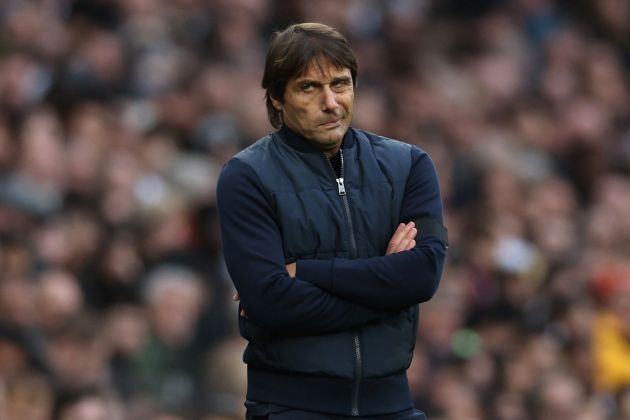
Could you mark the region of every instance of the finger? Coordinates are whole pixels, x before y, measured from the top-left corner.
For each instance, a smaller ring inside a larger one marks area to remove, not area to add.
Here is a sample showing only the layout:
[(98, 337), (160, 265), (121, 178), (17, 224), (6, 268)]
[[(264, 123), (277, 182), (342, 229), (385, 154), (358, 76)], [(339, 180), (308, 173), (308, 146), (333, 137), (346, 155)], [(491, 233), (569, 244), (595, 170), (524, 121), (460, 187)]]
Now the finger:
[(415, 239), (416, 236), (418, 231), (417, 230), (415, 227), (410, 227), (412, 228), (408, 229), (404, 238), (404, 240), (410, 241), (409, 240)]
[(397, 247), (397, 252), (408, 250), (414, 247), (415, 245), (415, 238), (417, 234), (417, 230), (414, 228), (409, 231), (405, 237)]
[(407, 251), (415, 247), (416, 242), (414, 238), (415, 236), (415, 232), (413, 232), (413, 237), (411, 233), (407, 236), (394, 248), (392, 253), (402, 252), (403, 251)]
[(397, 247), (404, 239), (409, 232), (409, 230), (415, 227), (415, 223), (411, 222), (407, 224), (401, 223), (396, 230), (392, 236), (388, 245), (387, 252), (388, 253), (396, 252)]
[(233, 295), (232, 300), (235, 301), (239, 301), (240, 299), (240, 294), (237, 292)]
[(286, 265), (286, 269), (289, 274), (290, 277), (293, 278), (296, 276), (296, 262), (294, 262)]
[(405, 223), (401, 223), (392, 237), (391, 241), (395, 244), (400, 243), (407, 235), (411, 229), (415, 227), (415, 223), (411, 222), (406, 224)]
[(418, 231), (415, 227), (411, 229), (410, 229), (406, 237), (407, 241), (414, 241), (417, 235)]
[(395, 234), (390, 243), (388, 254), (399, 252), (409, 249), (409, 244), (411, 240), (415, 239), (417, 231), (413, 222), (408, 223), (410, 224), (405, 225), (405, 228)]

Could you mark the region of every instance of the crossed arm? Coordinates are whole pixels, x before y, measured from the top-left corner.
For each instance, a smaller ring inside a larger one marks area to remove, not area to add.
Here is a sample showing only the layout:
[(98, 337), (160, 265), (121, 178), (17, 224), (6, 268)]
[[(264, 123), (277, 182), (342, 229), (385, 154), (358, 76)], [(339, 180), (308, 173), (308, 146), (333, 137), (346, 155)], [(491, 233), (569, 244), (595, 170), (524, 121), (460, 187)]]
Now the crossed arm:
[[(298, 260), (296, 264), (285, 265), (280, 232), (256, 174), (249, 166), (237, 160), (231, 160), (224, 169), (218, 182), (217, 195), (224, 254), (228, 270), (236, 287), (241, 306), (251, 321), (264, 328), (320, 333), (351, 329), (387, 316), (392, 312), (431, 298), (437, 287), (446, 250), (445, 243), (435, 236), (422, 234), (412, 223), (401, 223), (393, 234), (384, 256), (364, 259)], [(417, 150), (406, 190), (400, 220), (408, 221), (428, 216), (441, 225), (441, 204), (434, 166), (428, 157)]]
[[(408, 223), (400, 223), (395, 232), (390, 240), (386, 251), (386, 255), (390, 255), (395, 253), (412, 250), (416, 245), (415, 239), (418, 232), (413, 221)], [(295, 262), (286, 265), (287, 272), (291, 278), (295, 278), (296, 276), (297, 263)], [(242, 306), (240, 310), (240, 315), (247, 318), (247, 313)], [(240, 295), (237, 291), (233, 296), (233, 300), (238, 301), (240, 300)]]
[[(389, 242), (385, 256), (399, 252), (411, 250), (416, 244), (415, 238), (418, 232), (413, 221), (408, 223), (400, 223)], [(286, 265), (286, 268), (291, 278), (296, 277), (296, 269), (297, 263), (294, 262)]]
[[(436, 291), (440, 279), (447, 246), (446, 231), (442, 224), (442, 207), (436, 170), (430, 158), (418, 148), (411, 148), (412, 166), (407, 180), (399, 216), (399, 220), (403, 222), (392, 236), (385, 255), (371, 258), (355, 259), (336, 258), (329, 260), (298, 260), (295, 269), (296, 277), (335, 295), (380, 311), (396, 311), (430, 299)], [(418, 220), (418, 226), (413, 226), (408, 222)]]
[(217, 198), (225, 262), (240, 297), (240, 306), (245, 310), (250, 321), (265, 329), (304, 333), (325, 333), (353, 329), (375, 321), (387, 315), (325, 291), (315, 285), (297, 278), (292, 279), (286, 269), (281, 234), (275, 220), (273, 211), (267, 201), (257, 176), (249, 166), (237, 160), (231, 160), (223, 169), (217, 187)]

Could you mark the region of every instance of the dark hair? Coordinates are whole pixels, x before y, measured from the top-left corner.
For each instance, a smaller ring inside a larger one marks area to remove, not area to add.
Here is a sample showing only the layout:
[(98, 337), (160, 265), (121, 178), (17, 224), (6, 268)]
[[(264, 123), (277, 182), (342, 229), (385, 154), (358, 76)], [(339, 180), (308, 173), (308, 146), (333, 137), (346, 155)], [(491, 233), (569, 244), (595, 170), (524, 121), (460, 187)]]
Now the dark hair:
[(281, 112), (274, 108), (271, 99), (276, 99), (282, 103), (286, 86), (289, 80), (303, 73), (312, 62), (323, 58), (340, 68), (348, 68), (351, 72), (353, 83), (356, 87), (358, 67), (355, 54), (350, 48), (345, 37), (336, 30), (326, 25), (318, 23), (302, 23), (292, 25), (280, 32), (275, 32), (272, 36), (266, 59), (262, 85), (265, 90), (265, 97), (269, 121), (273, 127), (278, 128), (282, 125), (282, 119)]

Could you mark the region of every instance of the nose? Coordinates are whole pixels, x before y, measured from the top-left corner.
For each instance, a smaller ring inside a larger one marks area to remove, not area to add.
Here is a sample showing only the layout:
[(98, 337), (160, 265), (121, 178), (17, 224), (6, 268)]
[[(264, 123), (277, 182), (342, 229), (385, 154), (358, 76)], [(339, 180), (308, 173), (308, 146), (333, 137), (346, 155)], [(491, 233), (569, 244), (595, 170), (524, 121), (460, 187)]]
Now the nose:
[(336, 99), (336, 94), (332, 91), (330, 87), (326, 85), (322, 91), (322, 111), (334, 111), (338, 106)]

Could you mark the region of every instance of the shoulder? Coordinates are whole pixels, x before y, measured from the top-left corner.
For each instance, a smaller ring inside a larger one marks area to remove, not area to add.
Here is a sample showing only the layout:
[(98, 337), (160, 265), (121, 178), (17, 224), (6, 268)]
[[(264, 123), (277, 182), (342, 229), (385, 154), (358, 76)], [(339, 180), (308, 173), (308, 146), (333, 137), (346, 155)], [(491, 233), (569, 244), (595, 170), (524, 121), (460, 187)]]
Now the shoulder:
[(355, 138), (359, 143), (364, 142), (368, 142), (374, 147), (379, 147), (396, 150), (409, 152), (412, 147), (411, 145), (395, 139), (383, 136), (360, 129), (352, 128)]
[(416, 182), (413, 180), (424, 180), (438, 177), (437, 176), (435, 165), (429, 154), (420, 147), (402, 141), (372, 133), (362, 130), (353, 128), (358, 144), (368, 144), (374, 152), (379, 162), (384, 163), (393, 170), (396, 174), (406, 173), (409, 177), (409, 182)]
[(273, 134), (269, 134), (259, 139), (249, 146), (236, 154), (223, 166), (217, 184), (217, 195), (229, 190), (233, 190), (234, 186), (253, 185), (259, 186), (260, 182), (259, 178), (255, 169), (258, 161), (264, 159), (270, 143), (273, 139)]
[(367, 144), (378, 153), (380, 152), (400, 157), (402, 156), (410, 158), (412, 165), (416, 165), (417, 163), (425, 160), (431, 162), (429, 155), (424, 150), (417, 146), (407, 143), (403, 141), (387, 137), (356, 128), (352, 128), (357, 142)]
[(222, 168), (218, 181), (218, 186), (229, 184), (237, 180), (241, 182), (244, 180), (250, 180), (258, 182), (258, 177), (254, 168), (257, 166), (257, 162), (265, 159), (269, 145), (273, 138), (273, 133), (259, 139), (233, 156)]
[(259, 139), (252, 144), (235, 155), (232, 159), (240, 160), (245, 162), (249, 162), (253, 159), (260, 158), (261, 154), (268, 150), (270, 145), (274, 138), (274, 134), (269, 134)]
[(238, 193), (242, 193), (242, 189), (255, 189), (260, 183), (258, 177), (253, 169), (246, 163), (241, 160), (234, 157), (225, 164), (222, 169), (217, 182), (216, 190), (217, 200), (221, 201), (228, 197)]

